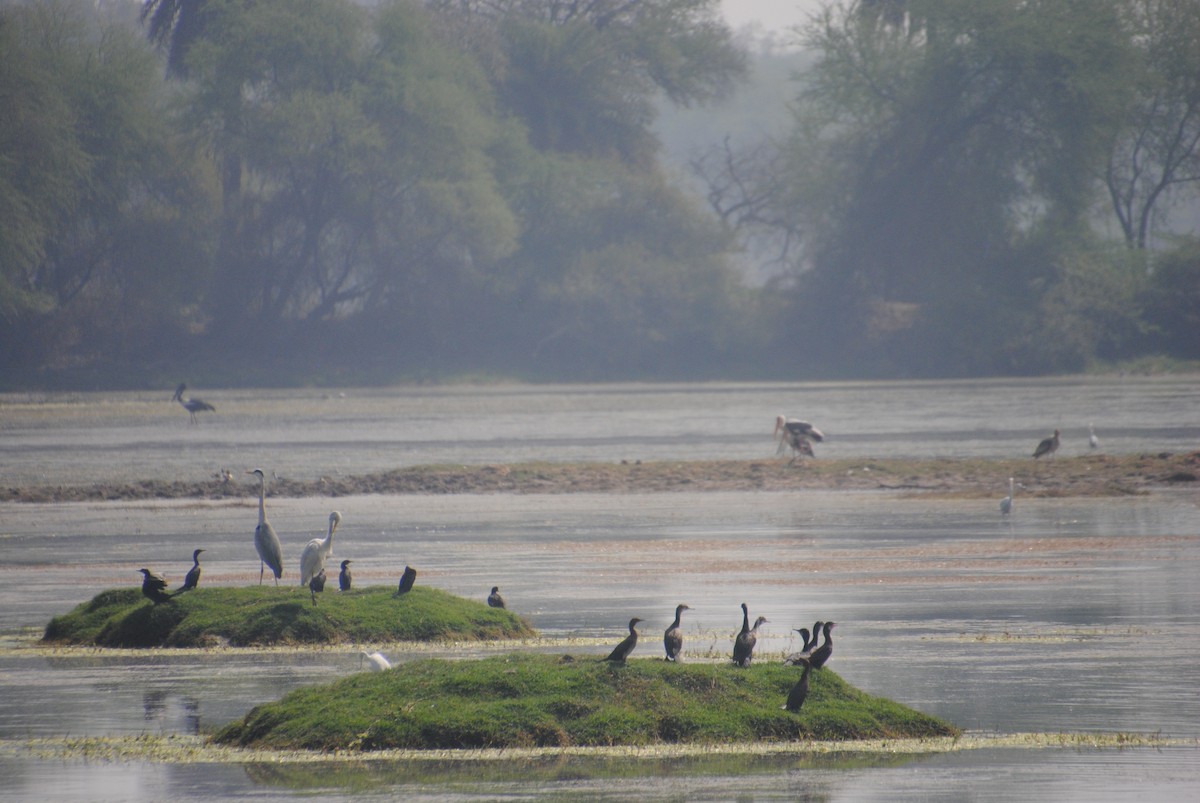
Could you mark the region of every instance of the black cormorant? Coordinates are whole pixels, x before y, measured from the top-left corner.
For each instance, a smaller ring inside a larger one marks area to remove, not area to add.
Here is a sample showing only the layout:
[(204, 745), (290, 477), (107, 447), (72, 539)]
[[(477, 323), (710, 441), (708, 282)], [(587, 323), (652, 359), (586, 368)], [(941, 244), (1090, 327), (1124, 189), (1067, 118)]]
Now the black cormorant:
[(611, 653), (604, 659), (605, 661), (624, 662), (636, 647), (638, 639), (638, 634), (635, 629), (635, 625), (643, 620), (634, 616), (629, 622), (629, 635), (613, 649)]
[(407, 565), (398, 584), (398, 590), (393, 596), (394, 598), (409, 592), (415, 583), (417, 574), (416, 570)]
[(681, 611), (691, 609), (687, 604), (681, 604), (676, 607), (674, 622), (666, 630), (664, 634), (664, 644), (667, 661), (678, 661), (682, 652), (683, 636), (681, 626)]
[(166, 589), (167, 584), (164, 578), (148, 569), (142, 568), (137, 571), (142, 573), (144, 577), (142, 585), (142, 594), (156, 604), (160, 603), (170, 601), (171, 596)]
[(802, 655), (793, 660), (789, 659), (789, 663), (803, 664), (804, 668), (801, 677), (789, 692), (784, 709), (791, 712), (799, 712), (807, 696), (809, 689), (809, 676), (812, 668), (810, 660)]
[(491, 607), (505, 609), (506, 605), (505, 601), (499, 592), (498, 586), (493, 586), (487, 598), (487, 604)]
[(198, 556), (204, 549), (199, 548), (194, 550), (193, 555), (193, 565), (186, 575), (183, 586), (176, 593), (192, 590), (198, 587), (201, 574), (201, 569)]
[[(832, 653), (833, 645), (831, 631), (837, 624), (833, 622), (826, 622), (823, 626), (824, 642), (818, 647), (812, 649), (809, 661), (812, 667), (816, 669), (821, 669), (829, 659)], [(817, 639), (814, 635), (814, 644)]]
[(1032, 456), (1036, 459), (1046, 455), (1051, 455), (1059, 449), (1060, 439), (1060, 431), (1055, 428), (1053, 436), (1042, 440), (1037, 446)]
[(342, 591), (347, 591), (351, 589), (352, 585), (352, 574), (349, 565), (352, 561), (348, 559), (342, 561), (338, 579), (339, 583), (339, 589)]
[(757, 638), (757, 631), (760, 626), (768, 621), (765, 617), (759, 616), (752, 627), (749, 626), (748, 613), (748, 606), (742, 602), (743, 618), (743, 626), (735, 640), (733, 655), (733, 661), (737, 666), (747, 667), (751, 665), (753, 651)]
[(308, 585), (313, 605), (317, 605), (316, 598), (316, 594), (323, 592), (326, 581), (326, 573), (324, 568), (321, 568), (309, 581)]

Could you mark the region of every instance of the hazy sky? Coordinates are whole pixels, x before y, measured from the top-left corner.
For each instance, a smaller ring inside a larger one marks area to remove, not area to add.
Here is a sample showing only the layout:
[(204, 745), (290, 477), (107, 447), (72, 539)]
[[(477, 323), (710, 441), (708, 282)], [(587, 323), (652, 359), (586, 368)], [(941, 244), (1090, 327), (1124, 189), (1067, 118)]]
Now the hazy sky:
[(750, 23), (758, 23), (766, 30), (783, 30), (806, 21), (807, 15), (821, 6), (820, 0), (722, 0), (721, 6), (728, 21), (735, 30)]

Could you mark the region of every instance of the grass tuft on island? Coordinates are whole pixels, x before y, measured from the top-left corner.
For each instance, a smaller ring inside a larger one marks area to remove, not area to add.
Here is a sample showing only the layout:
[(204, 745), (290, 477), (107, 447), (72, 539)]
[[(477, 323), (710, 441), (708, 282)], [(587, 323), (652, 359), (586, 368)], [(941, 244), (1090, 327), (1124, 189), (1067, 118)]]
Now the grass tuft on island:
[(213, 737), (216, 744), (277, 750), (358, 751), (702, 744), (944, 737), (961, 733), (954, 725), (854, 688), (829, 669), (811, 672), (809, 697), (798, 714), (780, 708), (802, 669), (777, 663), (760, 663), (744, 670), (727, 663), (671, 663), (658, 659), (634, 659), (621, 666), (589, 656), (511, 654), (478, 660), (425, 659), (407, 663), (382, 673), (358, 673), (331, 684), (297, 689), (278, 701), (254, 707), (242, 721), (230, 724)]
[(308, 588), (267, 586), (202, 588), (173, 597), (170, 601), (155, 605), (142, 595), (140, 588), (107, 590), (47, 624), (43, 637), (45, 643), (115, 647), (178, 647), (320, 645), (406, 641), (468, 641), (527, 638), (537, 634), (528, 624), (507, 610), (497, 609), (435, 589), (418, 585), (398, 598), (391, 587), (369, 587), (343, 592), (326, 592), (318, 596), (318, 604), (313, 606)]

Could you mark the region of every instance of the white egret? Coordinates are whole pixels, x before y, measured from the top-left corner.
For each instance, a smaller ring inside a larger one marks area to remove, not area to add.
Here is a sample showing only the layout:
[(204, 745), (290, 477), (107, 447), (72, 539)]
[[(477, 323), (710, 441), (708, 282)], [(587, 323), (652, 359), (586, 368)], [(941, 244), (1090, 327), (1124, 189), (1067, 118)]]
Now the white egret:
[(1001, 500), (1000, 499), (999, 508), (1002, 515), (1007, 515), (1011, 513), (1014, 495), (1014, 480), (1011, 476), (1009, 479), (1009, 495)]
[(259, 517), (254, 536), (255, 547), (260, 559), (260, 584), (262, 584), (266, 566), (271, 567), (277, 584), (282, 574), (283, 559), (281, 543), (273, 528), (265, 516), (265, 475), (261, 468), (255, 468), (246, 473), (257, 475), (260, 482)]
[(1092, 423), (1089, 423), (1089, 435), (1088, 440), (1090, 449), (1095, 449), (1099, 447), (1099, 440), (1094, 431), (1094, 427)]
[[(361, 650), (361, 655), (371, 662), (371, 671), (384, 671), (392, 668), (390, 661), (381, 653), (377, 651), (370, 653)], [(360, 658), (360, 667), (362, 662), (362, 658)]]
[(327, 537), (323, 539), (311, 539), (303, 549), (300, 561), (300, 586), (306, 586), (313, 577), (320, 571), (324, 569), (325, 562), (332, 553), (332, 538), (341, 520), (341, 513), (334, 511), (329, 514)]

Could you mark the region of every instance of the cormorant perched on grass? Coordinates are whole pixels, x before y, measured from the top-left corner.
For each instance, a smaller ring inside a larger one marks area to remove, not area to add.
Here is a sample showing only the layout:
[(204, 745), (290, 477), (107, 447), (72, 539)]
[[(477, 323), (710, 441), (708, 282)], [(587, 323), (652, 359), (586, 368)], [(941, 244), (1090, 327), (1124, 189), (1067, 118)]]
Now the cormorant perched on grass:
[(493, 586), (487, 598), (487, 604), (491, 607), (504, 609), (507, 607), (504, 599), (499, 592), (498, 586)]
[(145, 568), (137, 570), (142, 573), (144, 577), (142, 585), (142, 593), (155, 604), (166, 602), (171, 600), (171, 595), (166, 591), (167, 583), (163, 577)]
[(393, 596), (394, 598), (407, 593), (411, 590), (415, 582), (417, 574), (416, 570), (406, 566), (398, 585), (398, 590)]
[[(823, 624), (824, 642), (820, 647), (813, 647), (809, 660), (812, 668), (821, 669), (829, 659), (832, 653), (833, 645), (831, 634), (831, 630), (836, 626), (836, 622), (827, 622)], [(814, 644), (817, 639), (814, 635)]]
[(1055, 428), (1053, 436), (1042, 440), (1037, 446), (1032, 456), (1036, 459), (1046, 455), (1051, 455), (1059, 449), (1060, 441), (1060, 431)]
[(682, 650), (683, 638), (681, 627), (681, 611), (691, 609), (685, 604), (681, 604), (676, 607), (674, 621), (666, 630), (664, 634), (664, 644), (667, 661), (678, 661)]
[(614, 649), (604, 660), (607, 661), (624, 662), (636, 647), (638, 639), (638, 634), (635, 629), (635, 625), (643, 620), (634, 616), (629, 622), (629, 635), (619, 644)]
[(756, 620), (753, 627), (749, 627), (748, 608), (746, 604), (742, 602), (743, 618), (742, 628), (735, 640), (733, 655), (733, 661), (737, 666), (747, 667), (751, 665), (753, 651), (757, 638), (757, 631), (760, 626), (768, 621), (765, 617), (759, 616)]
[(341, 561), (341, 566), (339, 574), (339, 589), (342, 591), (347, 591), (351, 589), (352, 585), (352, 574), (349, 568), (349, 564), (353, 562), (348, 559)]
[(323, 592), (325, 585), (327, 579), (325, 569), (323, 567), (310, 579), (308, 584), (313, 605), (317, 605), (316, 598), (316, 594)]
[[(794, 663), (796, 659), (802, 656), (807, 658), (811, 649), (815, 646), (816, 638), (810, 639), (810, 631), (806, 628), (799, 628), (793, 630), (801, 635), (803, 642), (801, 650), (790, 654), (784, 660), (784, 664)], [(822, 623), (817, 622), (815, 627), (819, 630)]]
[(198, 583), (201, 575), (201, 569), (198, 557), (205, 550), (199, 548), (194, 550), (193, 555), (193, 565), (186, 575), (183, 585), (176, 593), (192, 590), (198, 587)]
[(794, 661), (790, 656), (787, 662), (804, 665), (804, 669), (800, 679), (790, 691), (785, 704), (782, 708), (791, 712), (799, 712), (807, 696), (809, 689), (809, 676), (812, 668), (810, 660), (803, 656), (796, 656)]

